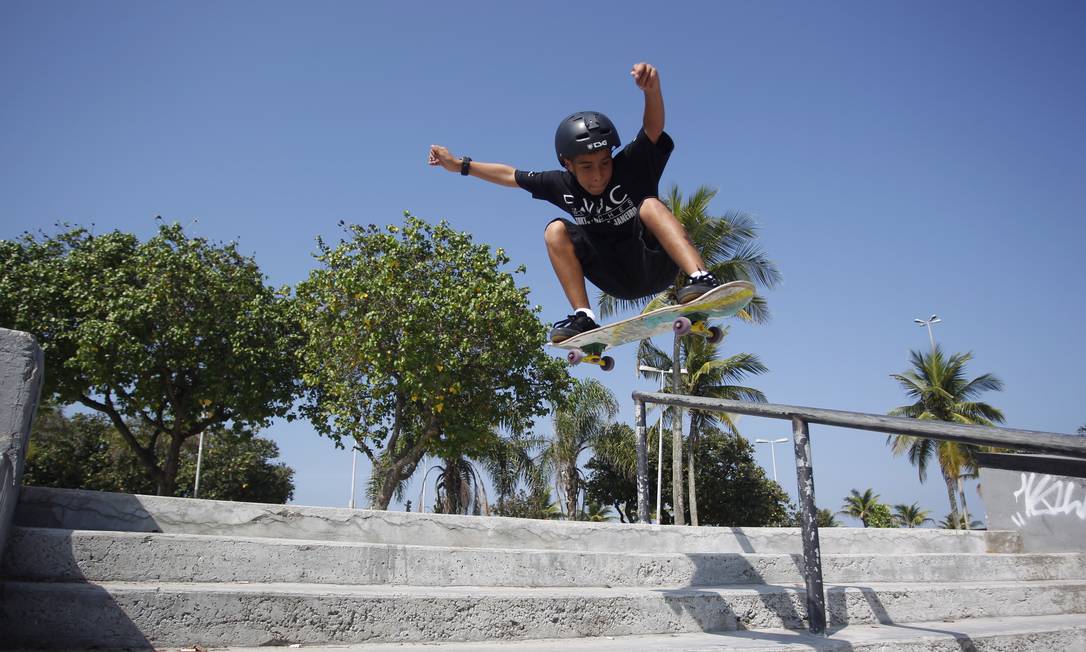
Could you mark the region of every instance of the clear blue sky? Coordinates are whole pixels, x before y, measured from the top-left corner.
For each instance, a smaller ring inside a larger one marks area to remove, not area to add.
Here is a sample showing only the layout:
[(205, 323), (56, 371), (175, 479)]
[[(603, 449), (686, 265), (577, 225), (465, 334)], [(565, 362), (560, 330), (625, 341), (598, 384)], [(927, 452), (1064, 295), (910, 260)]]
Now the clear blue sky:
[[(638, 128), (643, 103), (627, 71), (640, 60), (659, 66), (669, 129), (677, 144), (662, 183), (691, 191), (704, 183), (720, 190), (713, 211), (743, 210), (758, 218), (763, 246), (784, 274), (784, 284), (766, 295), (774, 317), (768, 326), (734, 325), (726, 350), (757, 352), (772, 371), (753, 381), (773, 402), (879, 413), (907, 402), (889, 374), (907, 369), (908, 350), (928, 347), (927, 333), (911, 320), (938, 312), (937, 340), (950, 351), (974, 351), (971, 376), (990, 371), (1006, 381), (1006, 391), (986, 395), (1014, 427), (1071, 433), (1086, 421), (1083, 404), (1086, 163), (1086, 6), (1079, 2), (661, 3), (49, 2), (0, 2), (0, 239), (65, 221), (150, 235), (157, 214), (189, 225), (190, 233), (241, 243), (276, 285), (297, 283), (312, 269), (315, 237), (338, 238), (337, 222), (396, 223), (405, 208), (431, 221), (443, 219), (512, 254), (548, 321), (563, 317), (568, 308), (546, 260), (541, 231), (556, 209), (526, 194), (426, 167), (427, 147), (436, 142), (474, 158), (538, 170), (553, 167), (552, 133), (561, 116), (586, 107), (607, 112), (628, 139)], [(947, 512), (945, 490), (936, 477), (921, 486), (905, 460), (891, 458), (882, 435), (813, 427), (817, 502), (837, 510), (850, 488), (873, 488), (888, 503), (918, 501), (939, 518)], [(296, 503), (346, 505), (351, 457), (297, 421), (268, 429), (297, 475)], [(633, 349), (617, 351), (618, 369), (604, 376), (592, 367), (574, 373), (604, 379), (622, 401), (623, 418), (632, 422), (631, 390), (654, 385), (633, 379)], [(750, 438), (785, 436), (786, 423), (747, 419), (740, 426)], [(777, 448), (783, 486), (795, 495), (790, 450)]]

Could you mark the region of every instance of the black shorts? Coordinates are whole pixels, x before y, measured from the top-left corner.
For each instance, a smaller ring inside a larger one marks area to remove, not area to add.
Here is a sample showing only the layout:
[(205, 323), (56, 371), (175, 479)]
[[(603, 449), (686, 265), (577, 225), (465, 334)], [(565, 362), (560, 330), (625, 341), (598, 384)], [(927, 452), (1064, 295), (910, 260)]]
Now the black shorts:
[(653, 234), (644, 228), (639, 218), (635, 217), (629, 227), (616, 234), (604, 233), (590, 231), (565, 218), (553, 220), (563, 222), (574, 246), (575, 254), (581, 263), (585, 277), (601, 290), (619, 299), (632, 300), (656, 294), (671, 286), (675, 281), (679, 268), (658, 242)]

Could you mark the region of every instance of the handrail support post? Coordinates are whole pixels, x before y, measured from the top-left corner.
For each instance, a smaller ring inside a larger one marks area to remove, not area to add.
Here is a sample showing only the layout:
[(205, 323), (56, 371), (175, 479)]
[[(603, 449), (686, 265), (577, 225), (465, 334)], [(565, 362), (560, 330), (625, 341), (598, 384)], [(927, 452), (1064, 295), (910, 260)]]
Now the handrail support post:
[(818, 529), (818, 517), (814, 491), (814, 483), (809, 434), (809, 427), (806, 421), (796, 416), (792, 416), (795, 456), (800, 504), (804, 562), (803, 568), (806, 587), (806, 596), (809, 630), (812, 634), (821, 635), (825, 633), (826, 625), (826, 609)]
[(649, 510), (648, 485), (646, 410), (645, 401), (638, 399), (635, 404), (636, 444), (636, 454), (637, 480), (636, 484), (637, 498), (638, 521), (642, 523), (651, 523), (651, 515)]

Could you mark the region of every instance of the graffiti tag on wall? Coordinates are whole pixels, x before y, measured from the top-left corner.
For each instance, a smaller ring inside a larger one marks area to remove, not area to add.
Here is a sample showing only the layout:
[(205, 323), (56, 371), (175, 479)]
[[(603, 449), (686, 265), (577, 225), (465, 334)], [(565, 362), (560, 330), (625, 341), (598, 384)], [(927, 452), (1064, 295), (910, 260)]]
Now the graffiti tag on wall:
[(1064, 515), (1075, 516), (1081, 520), (1086, 520), (1086, 492), (1077, 501), (1074, 497), (1076, 488), (1081, 484), (1070, 480), (1060, 480), (1050, 475), (1031, 473), (1021, 473), (1021, 487), (1012, 494), (1017, 505), (1021, 501), (1020, 511), (1011, 517), (1013, 522), (1022, 528), (1029, 518), (1049, 515), (1058, 516)]

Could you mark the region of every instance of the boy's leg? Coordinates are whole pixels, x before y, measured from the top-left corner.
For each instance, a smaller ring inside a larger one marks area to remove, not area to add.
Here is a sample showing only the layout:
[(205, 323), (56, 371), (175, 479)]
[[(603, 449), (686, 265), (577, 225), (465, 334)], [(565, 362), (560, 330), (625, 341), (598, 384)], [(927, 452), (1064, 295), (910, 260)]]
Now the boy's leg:
[(643, 200), (640, 209), (640, 218), (643, 224), (652, 234), (672, 259), (687, 276), (706, 269), (703, 259), (692, 243), (685, 229), (664, 203), (654, 197)]
[(707, 272), (705, 264), (700, 254), (693, 245), (686, 230), (663, 202), (655, 198), (648, 198), (642, 202), (640, 209), (640, 219), (644, 228), (651, 233), (674, 262), (688, 277), (676, 289), (676, 297), (680, 304), (684, 304), (696, 299), (719, 285), (719, 281)]
[(548, 225), (545, 231), (545, 240), (551, 263), (566, 296), (574, 310), (590, 308), (582, 265), (575, 253), (574, 245), (563, 221), (555, 220)]

